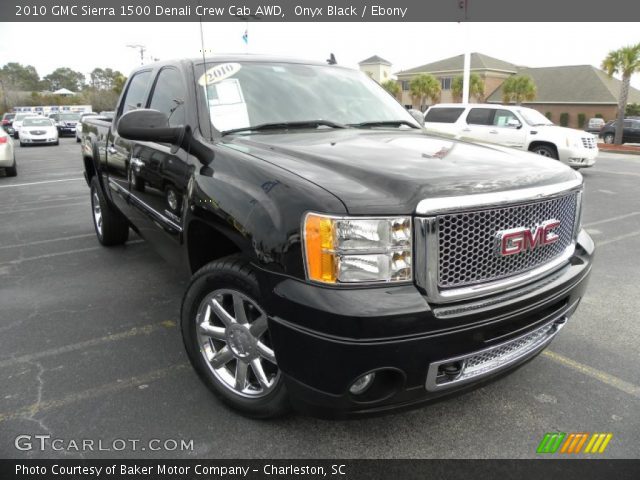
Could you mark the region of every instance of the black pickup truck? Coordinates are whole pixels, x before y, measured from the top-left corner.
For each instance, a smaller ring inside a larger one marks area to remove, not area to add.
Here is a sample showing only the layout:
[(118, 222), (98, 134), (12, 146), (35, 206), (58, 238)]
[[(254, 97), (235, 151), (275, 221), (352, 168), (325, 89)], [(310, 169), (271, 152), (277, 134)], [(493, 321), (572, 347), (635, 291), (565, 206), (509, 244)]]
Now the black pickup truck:
[(90, 117), (83, 121), (82, 151), (97, 237), (105, 247), (125, 243), (131, 228), (192, 277), (181, 306), (181, 330), (188, 355), (204, 383), (224, 402), (252, 417), (269, 417), (285, 413), (291, 405), (316, 415), (349, 416), (413, 406), (480, 385), (524, 363), (545, 348), (573, 314), (585, 291), (595, 245), (581, 226), (582, 175), (556, 161), (528, 153), (426, 135), (412, 115), (376, 83), (360, 72), (334, 65), (262, 56), (240, 55), (162, 62), (140, 67), (130, 75), (113, 119)]

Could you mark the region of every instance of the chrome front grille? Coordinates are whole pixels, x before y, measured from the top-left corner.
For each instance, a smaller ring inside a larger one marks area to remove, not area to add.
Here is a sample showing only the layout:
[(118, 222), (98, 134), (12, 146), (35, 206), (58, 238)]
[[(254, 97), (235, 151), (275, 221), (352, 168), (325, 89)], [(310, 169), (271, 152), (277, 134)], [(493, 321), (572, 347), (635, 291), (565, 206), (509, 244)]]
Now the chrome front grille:
[(584, 148), (590, 149), (594, 149), (597, 147), (595, 138), (593, 137), (582, 137), (582, 144)]
[[(441, 215), (437, 217), (439, 252), (438, 285), (442, 288), (452, 288), (493, 281), (519, 274), (538, 267), (558, 257), (571, 245), (573, 240), (577, 205), (577, 192), (572, 192), (566, 195), (548, 200), (506, 207)], [(501, 231), (517, 228), (532, 228), (552, 219), (556, 219), (561, 223), (554, 231), (559, 237), (557, 242), (513, 255), (505, 256), (500, 255), (497, 234)]]

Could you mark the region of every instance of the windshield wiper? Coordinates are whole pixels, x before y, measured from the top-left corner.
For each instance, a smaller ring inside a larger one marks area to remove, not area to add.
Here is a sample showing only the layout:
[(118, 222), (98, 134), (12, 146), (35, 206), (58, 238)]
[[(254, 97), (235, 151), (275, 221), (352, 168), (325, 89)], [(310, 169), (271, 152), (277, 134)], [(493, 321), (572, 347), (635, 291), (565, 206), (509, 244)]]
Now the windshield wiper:
[(420, 128), (410, 122), (405, 120), (392, 120), (390, 121), (372, 121), (353, 124), (348, 124), (349, 127), (361, 128), (376, 127), (393, 127), (408, 126), (412, 128)]
[(307, 121), (277, 122), (271, 123), (267, 123), (246, 127), (227, 130), (220, 132), (224, 135), (240, 132), (251, 131), (258, 131), (282, 129), (292, 129), (317, 128), (321, 126), (340, 129), (348, 128), (347, 126), (328, 120), (309, 120)]

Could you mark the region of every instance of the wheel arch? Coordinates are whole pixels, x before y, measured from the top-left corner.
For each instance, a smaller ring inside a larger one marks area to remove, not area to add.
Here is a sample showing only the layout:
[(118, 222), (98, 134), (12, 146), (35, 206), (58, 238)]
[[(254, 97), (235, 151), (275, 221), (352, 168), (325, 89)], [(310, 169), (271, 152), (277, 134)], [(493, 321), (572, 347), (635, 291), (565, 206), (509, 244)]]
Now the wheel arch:
[(552, 148), (555, 152), (556, 156), (556, 158), (559, 158), (559, 152), (557, 146), (553, 142), (547, 141), (535, 140), (537, 141), (533, 141), (529, 144), (528, 151), (533, 151), (533, 149), (539, 146), (544, 146)]

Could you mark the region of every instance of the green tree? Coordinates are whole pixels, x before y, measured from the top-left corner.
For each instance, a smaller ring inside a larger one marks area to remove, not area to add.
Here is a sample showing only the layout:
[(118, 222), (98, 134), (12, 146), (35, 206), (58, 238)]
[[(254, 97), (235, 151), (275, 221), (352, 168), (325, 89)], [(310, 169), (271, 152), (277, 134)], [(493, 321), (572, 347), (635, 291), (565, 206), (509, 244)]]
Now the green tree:
[(382, 83), (382, 87), (393, 96), (394, 96), (396, 99), (399, 94), (401, 90), (400, 85), (396, 82), (398, 81), (392, 80), (391, 79)]
[(640, 104), (636, 103), (632, 103), (634, 104), (628, 104), (625, 109), (625, 116), (640, 116)]
[(621, 144), (622, 140), (624, 113), (627, 103), (630, 85), (630, 81), (633, 74), (640, 72), (640, 43), (636, 45), (623, 47), (617, 50), (610, 51), (602, 62), (602, 68), (611, 78), (614, 74), (618, 74), (622, 76), (622, 83), (619, 95), (614, 143)]
[(537, 88), (535, 83), (531, 77), (524, 75), (515, 75), (506, 79), (502, 84), (503, 98), (503, 103), (509, 103), (513, 102), (517, 105), (519, 105), (524, 101), (530, 101), (536, 98)]
[[(475, 97), (480, 102), (484, 101), (485, 85), (483, 80), (477, 73), (471, 73), (469, 81), (470, 82), (469, 89), (469, 93), (470, 97)], [(463, 76), (461, 75), (453, 79), (451, 88), (453, 97), (458, 101), (461, 101), (463, 90)]]
[(43, 79), (47, 89), (54, 91), (63, 88), (76, 92), (81, 89), (85, 82), (85, 77), (83, 73), (75, 71), (66, 67), (59, 67), (50, 74), (44, 77)]
[(33, 91), (39, 89), (40, 78), (35, 68), (31, 65), (25, 66), (16, 62), (11, 62), (4, 65), (0, 70), (0, 76), (3, 82), (4, 87), (8, 90), (14, 90)]
[(423, 111), (426, 104), (426, 100), (429, 99), (434, 103), (439, 100), (441, 92), (441, 84), (435, 77), (429, 74), (420, 74), (412, 79), (409, 84), (410, 94), (414, 102), (418, 100), (420, 110)]
[(115, 76), (112, 89), (115, 93), (119, 95), (122, 91), (126, 82), (127, 78), (122, 74), (120, 72), (116, 72), (119, 74)]

